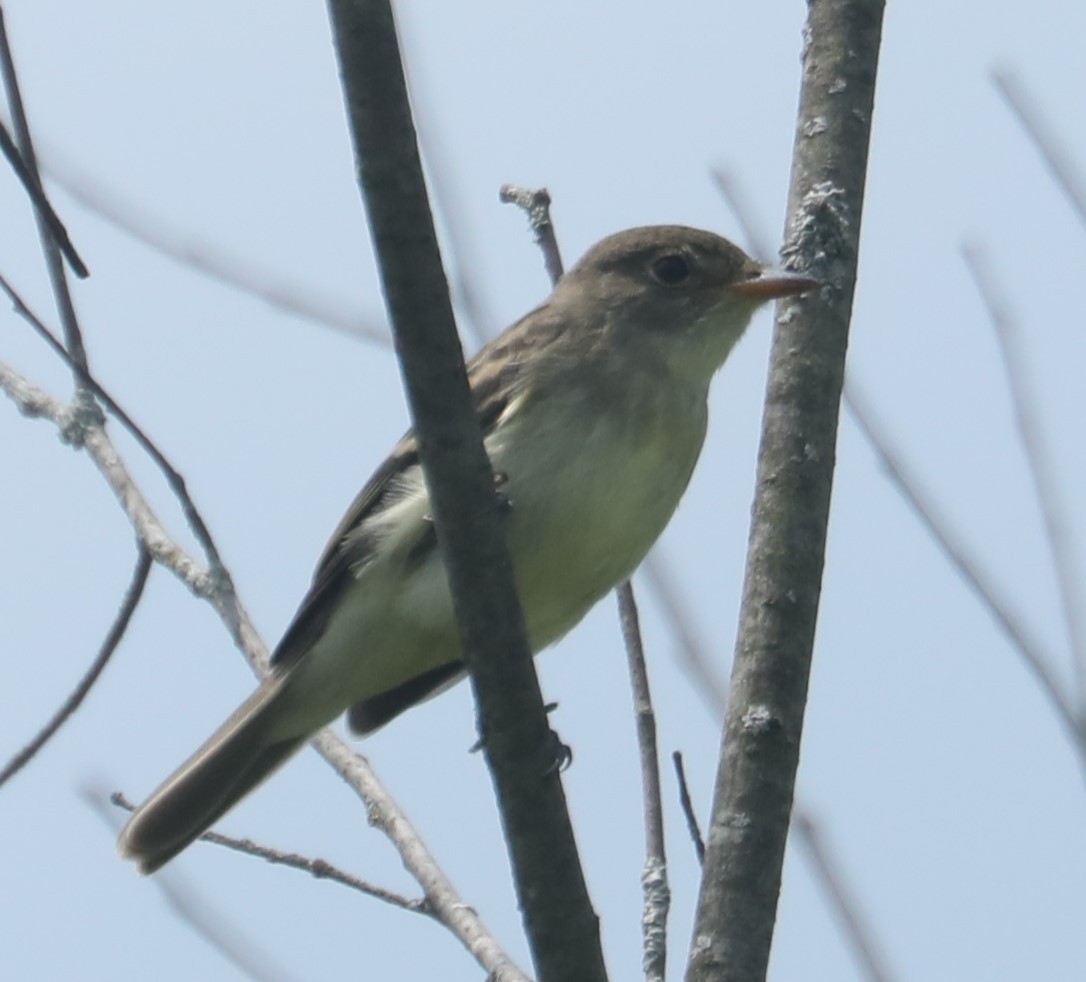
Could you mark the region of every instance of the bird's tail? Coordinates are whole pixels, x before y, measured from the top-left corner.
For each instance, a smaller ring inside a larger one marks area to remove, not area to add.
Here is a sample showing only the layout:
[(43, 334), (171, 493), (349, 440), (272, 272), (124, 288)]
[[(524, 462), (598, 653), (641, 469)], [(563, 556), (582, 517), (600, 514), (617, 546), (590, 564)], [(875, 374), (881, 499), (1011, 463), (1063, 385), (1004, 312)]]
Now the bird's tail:
[(306, 743), (309, 734), (283, 737), (273, 734), (271, 723), (277, 718), (284, 692), (282, 682), (273, 676), (265, 681), (188, 760), (166, 779), (132, 815), (118, 836), (118, 853), (137, 862), (142, 873), (153, 873), (191, 843)]

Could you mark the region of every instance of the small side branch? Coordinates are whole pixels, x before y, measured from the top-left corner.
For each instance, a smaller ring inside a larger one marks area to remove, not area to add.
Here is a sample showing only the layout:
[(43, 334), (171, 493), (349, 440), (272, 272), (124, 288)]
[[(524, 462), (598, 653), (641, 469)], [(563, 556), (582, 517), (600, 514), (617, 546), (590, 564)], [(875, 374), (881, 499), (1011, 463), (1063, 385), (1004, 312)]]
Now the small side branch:
[(137, 543), (137, 559), (132, 579), (115, 618), (95, 659), (75, 689), (42, 730), (0, 770), (0, 787), (31, 760), (80, 706), (108, 663), (123, 637), (141, 598), (151, 568), (152, 558), (142, 543)]

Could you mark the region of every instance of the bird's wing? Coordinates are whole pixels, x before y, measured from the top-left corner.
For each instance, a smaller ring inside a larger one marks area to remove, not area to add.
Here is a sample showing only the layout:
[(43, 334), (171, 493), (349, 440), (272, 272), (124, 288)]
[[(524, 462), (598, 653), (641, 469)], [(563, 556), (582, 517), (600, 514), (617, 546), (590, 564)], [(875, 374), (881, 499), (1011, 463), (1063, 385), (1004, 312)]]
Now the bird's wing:
[[(294, 618), (272, 656), (272, 664), (279, 668), (289, 667), (308, 651), (324, 631), (342, 593), (350, 586), (373, 554), (378, 541), (366, 533), (367, 522), (396, 500), (402, 486), (401, 478), (419, 464), (417, 439), (412, 429), (403, 437), (356, 497), (330, 539), (317, 565), (312, 583)], [(531, 318), (531, 339), (540, 345), (562, 333), (560, 324), (547, 316), (544, 306), (527, 316), (477, 354), (471, 361), (468, 372), (474, 406), (485, 438), (494, 430), (512, 397), (518, 392), (523, 360), (524, 345), (515, 343), (517, 338), (522, 338)], [(421, 559), (420, 550), (437, 547), (431, 523), (420, 523), (418, 533), (419, 542), (412, 550), (412, 559)]]

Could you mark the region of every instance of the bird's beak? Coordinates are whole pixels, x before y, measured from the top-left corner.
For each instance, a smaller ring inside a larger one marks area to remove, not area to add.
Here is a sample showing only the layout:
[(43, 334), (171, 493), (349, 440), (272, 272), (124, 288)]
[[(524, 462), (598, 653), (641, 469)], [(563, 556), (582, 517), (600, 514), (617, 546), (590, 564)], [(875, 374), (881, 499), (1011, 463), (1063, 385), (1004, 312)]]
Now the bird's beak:
[(818, 280), (799, 274), (772, 267), (765, 267), (756, 277), (736, 283), (730, 287), (731, 291), (745, 298), (761, 301), (806, 293), (821, 285)]

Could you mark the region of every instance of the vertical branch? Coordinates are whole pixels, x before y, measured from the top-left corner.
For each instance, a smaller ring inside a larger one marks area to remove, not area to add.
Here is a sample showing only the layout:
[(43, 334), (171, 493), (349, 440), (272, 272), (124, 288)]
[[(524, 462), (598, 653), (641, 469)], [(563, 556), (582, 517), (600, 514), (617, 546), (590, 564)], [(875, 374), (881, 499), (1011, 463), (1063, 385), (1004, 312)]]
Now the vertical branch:
[[(80, 328), (65, 275), (61, 251), (45, 212), (35, 207), (35, 214), (49, 278), (64, 332), (66, 346), (77, 368), (87, 372), (88, 364)], [(2, 11), (0, 8), (0, 65), (18, 147), (25, 167), (38, 190), (42, 189), (41, 180), (28, 123), (26, 117)], [(90, 401), (90, 393), (85, 389), (83, 379), (75, 372), (77, 389), (84, 393), (84, 401)]]
[[(643, 899), (643, 966), (645, 978), (651, 982), (662, 982), (665, 976), (667, 939), (666, 925), (670, 907), (670, 893), (667, 876), (662, 803), (655, 720), (645, 660), (637, 605), (631, 581), (625, 580), (615, 589), (631, 682), (641, 767), (646, 845), (646, 860), (642, 875)], [(500, 189), (499, 197), (502, 202), (515, 204), (526, 213), (537, 244), (543, 252), (545, 267), (554, 286), (561, 277), (564, 269), (553, 223), (550, 216), (551, 197), (545, 188), (530, 189), (507, 184)]]
[(443, 554), (465, 657), (468, 663), (513, 866), (514, 878), (535, 963), (542, 980), (605, 980), (598, 922), (589, 900), (560, 783), (554, 768), (550, 733), (525, 634), (491, 471), (473, 408), (425, 189), (390, 0), (330, 0), (329, 6), (362, 189), (432, 505), (436, 532)]
[(645, 662), (637, 607), (631, 583), (627, 580), (618, 586), (617, 595), (623, 636), (628, 658), (641, 763), (646, 849), (646, 860), (642, 875), (644, 902), (642, 919), (643, 935), (643, 968), (646, 982), (664, 982), (666, 966), (666, 927), (670, 904), (670, 893), (667, 876), (662, 802), (655, 719)]
[(766, 976), (793, 796), (823, 566), (839, 406), (854, 285), (865, 174), (883, 8), (882, 0), (823, 0), (809, 5), (789, 212), (792, 217), (785, 257), (826, 284), (818, 294), (779, 305), (758, 463), (757, 487), (739, 629), (688, 975), (689, 982), (754, 982)]

